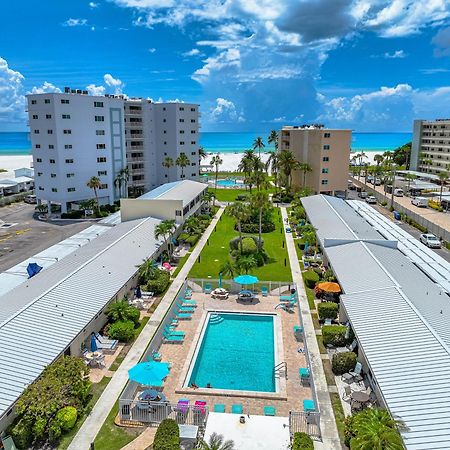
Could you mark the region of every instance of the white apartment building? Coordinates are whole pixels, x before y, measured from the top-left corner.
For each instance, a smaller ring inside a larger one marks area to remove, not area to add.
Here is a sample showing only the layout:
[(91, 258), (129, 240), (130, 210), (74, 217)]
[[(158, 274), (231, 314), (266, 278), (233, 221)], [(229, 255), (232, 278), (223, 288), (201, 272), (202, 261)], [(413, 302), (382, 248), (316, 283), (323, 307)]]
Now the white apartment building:
[[(98, 194), (100, 204), (111, 204), (122, 196), (114, 181), (122, 169), (129, 167), (128, 191), (130, 195), (137, 196), (167, 182), (182, 179), (198, 180), (199, 160), (198, 152), (199, 142), (198, 105), (181, 103), (153, 103), (149, 100), (137, 99), (127, 99), (122, 96), (91, 96), (85, 91), (66, 88), (64, 93), (31, 94), (27, 96), (30, 132), (35, 173), (36, 196), (39, 202), (61, 204), (61, 212), (65, 212), (78, 202), (95, 197), (94, 191), (86, 185), (92, 176), (98, 177), (102, 184)], [(174, 165), (169, 171), (161, 165), (167, 155), (175, 162), (180, 153), (185, 153), (189, 160), (189, 165), (183, 169)]]
[(434, 120), (414, 120), (413, 138), (411, 152), (410, 169), (413, 170), (437, 175), (441, 172), (450, 172), (450, 119), (438, 119)]

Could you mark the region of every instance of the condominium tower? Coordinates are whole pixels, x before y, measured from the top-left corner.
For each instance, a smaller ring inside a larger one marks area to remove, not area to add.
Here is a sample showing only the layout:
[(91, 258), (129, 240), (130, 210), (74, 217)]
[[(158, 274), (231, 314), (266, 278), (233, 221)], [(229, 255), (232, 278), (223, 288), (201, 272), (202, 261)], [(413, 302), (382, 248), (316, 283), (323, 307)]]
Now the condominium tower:
[(450, 172), (450, 119), (438, 119), (434, 120), (414, 120), (413, 138), (411, 152), (410, 169), (417, 171), (429, 173), (437, 175), (441, 172)]
[(284, 126), (279, 133), (279, 150), (290, 150), (293, 154), (295, 159), (299, 162), (308, 164), (311, 170), (303, 172), (297, 169), (292, 172), (292, 184), (295, 189), (304, 185), (309, 187), (317, 193), (328, 194), (332, 195), (347, 190), (350, 149), (352, 130), (336, 129), (327, 129), (320, 126)]
[[(142, 99), (128, 99), (121, 96), (90, 96), (87, 92), (66, 88), (64, 93), (28, 94), (28, 110), (34, 169), (36, 194), (39, 203), (43, 202), (60, 204), (62, 213), (81, 201), (94, 198), (94, 191), (86, 185), (92, 176), (98, 177), (102, 183), (97, 193), (100, 204), (110, 204), (128, 192), (132, 195), (139, 195), (169, 181), (184, 179), (198, 180), (199, 142), (198, 105), (182, 103), (156, 103)], [(174, 162), (183, 152), (188, 158), (188, 165), (182, 168), (175, 165), (167, 170), (162, 165), (164, 158), (170, 157)], [(128, 182), (121, 181), (121, 188), (116, 180), (122, 169), (129, 167)]]

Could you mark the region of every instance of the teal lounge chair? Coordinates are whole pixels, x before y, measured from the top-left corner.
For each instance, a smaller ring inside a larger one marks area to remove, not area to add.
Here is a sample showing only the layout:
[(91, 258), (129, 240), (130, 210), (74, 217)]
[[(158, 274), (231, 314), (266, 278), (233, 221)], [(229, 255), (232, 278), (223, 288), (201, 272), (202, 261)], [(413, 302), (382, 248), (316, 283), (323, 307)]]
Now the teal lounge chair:
[(232, 413), (235, 414), (243, 414), (243, 408), (241, 404), (233, 404), (232, 407)]
[(206, 283), (204, 286), (204, 293), (209, 294), (212, 292), (212, 287), (210, 283)]
[(161, 361), (162, 357), (162, 356), (159, 352), (153, 351), (152, 352), (152, 359), (155, 361)]
[(176, 305), (180, 311), (185, 312), (193, 313), (195, 311), (194, 308), (190, 307), (187, 307), (182, 305), (178, 302), (176, 302)]
[(272, 406), (264, 406), (264, 415), (267, 416), (275, 416), (276, 414), (276, 408)]
[(263, 297), (267, 297), (268, 295), (268, 288), (264, 286), (261, 289), (261, 293)]
[(294, 335), (295, 334), (302, 334), (304, 330), (303, 327), (304, 326), (295, 325), (293, 328)]
[(192, 318), (192, 315), (187, 313), (178, 312), (176, 315), (176, 318), (182, 320), (188, 320)]
[(184, 336), (174, 335), (168, 334), (164, 332), (163, 335), (165, 341), (170, 342), (183, 342), (184, 338)]
[(183, 298), (182, 301), (182, 305), (185, 306), (191, 307), (195, 307), (197, 306), (197, 302), (195, 300), (191, 300)]
[(223, 404), (215, 404), (214, 407), (214, 412), (221, 413), (225, 413), (225, 405)]
[(173, 330), (169, 327), (165, 327), (164, 329), (165, 333), (172, 335), (185, 336), (186, 333), (183, 331), (179, 331)]
[(303, 400), (303, 406), (304, 412), (312, 412), (316, 411), (316, 409), (314, 401), (309, 399), (307, 400)]

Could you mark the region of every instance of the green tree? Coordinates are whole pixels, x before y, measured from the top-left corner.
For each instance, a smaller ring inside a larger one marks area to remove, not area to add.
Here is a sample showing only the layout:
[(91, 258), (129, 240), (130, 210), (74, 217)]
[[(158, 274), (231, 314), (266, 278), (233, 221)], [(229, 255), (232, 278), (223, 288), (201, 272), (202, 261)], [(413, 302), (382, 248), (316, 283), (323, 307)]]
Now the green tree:
[(169, 253), (169, 258), (171, 253), (170, 248), (169, 241), (173, 233), (176, 229), (176, 224), (175, 220), (171, 219), (167, 219), (162, 221), (161, 223), (155, 226), (154, 235), (156, 239), (163, 237), (164, 242), (164, 246)]
[(242, 248), (242, 233), (241, 228), (242, 222), (246, 221), (250, 217), (249, 204), (244, 202), (235, 202), (228, 206), (226, 211), (228, 215), (232, 217), (236, 220), (238, 229), (240, 245), (240, 253), (242, 254), (243, 249)]
[(153, 279), (155, 278), (158, 270), (156, 266), (156, 262), (152, 259), (150, 258), (146, 258), (140, 266), (138, 266), (138, 271), (140, 283), (144, 284), (148, 282), (148, 280)]
[(99, 190), (102, 184), (101, 181), (98, 177), (94, 176), (92, 176), (86, 184), (90, 189), (93, 189), (96, 200), (96, 203), (97, 213), (100, 213), (98, 195), (98, 188)]
[(207, 202), (208, 206), (215, 197), (215, 193), (209, 190), (204, 194), (203, 199)]
[(235, 273), (236, 273), (236, 268), (232, 261), (228, 260), (222, 264), (219, 270), (219, 275), (221, 274), (224, 276), (230, 276), (230, 278), (233, 278)]
[(223, 436), (213, 432), (207, 442), (202, 440), (200, 444), (200, 450), (235, 450), (234, 443), (232, 440), (225, 441)]
[(172, 158), (167, 156), (168, 157), (165, 157), (162, 163), (162, 166), (167, 169), (167, 181), (170, 182), (170, 168), (174, 166), (174, 162)]
[(312, 172), (312, 168), (308, 163), (300, 162), (302, 163), (297, 163), (299, 164), (295, 167), (298, 168), (303, 174), (303, 187), (307, 186), (306, 185), (306, 174)]
[(381, 166), (380, 165), (384, 160), (384, 156), (381, 154), (376, 154), (374, 157), (374, 161), (376, 162), (377, 166)]
[(392, 153), (392, 157), (394, 161), (397, 165), (404, 166), (405, 166), (407, 170), (409, 169), (410, 165), (410, 159), (412, 143), (410, 142), (409, 142), (395, 149)]
[[(118, 172), (115, 179), (114, 180), (114, 184), (115, 186), (118, 190), (119, 196), (127, 197), (127, 190), (129, 178), (129, 169), (128, 167), (124, 167)], [(124, 188), (122, 191), (122, 186), (124, 186)]]
[(190, 161), (189, 159), (184, 152), (181, 152), (179, 156), (177, 158), (175, 162), (175, 164), (181, 168), (181, 178), (184, 178), (184, 168), (190, 165)]
[(258, 210), (259, 226), (259, 231), (258, 248), (261, 249), (262, 245), (262, 219), (263, 209), (269, 207), (270, 205), (267, 193), (262, 192), (258, 192), (253, 194), (251, 198), (251, 206)]
[(408, 191), (410, 191), (411, 180), (412, 181), (413, 181), (418, 178), (417, 177), (415, 174), (409, 173), (405, 175), (406, 180), (407, 178), (408, 184)]
[(237, 259), (235, 265), (238, 270), (247, 274), (257, 267), (257, 263), (255, 259), (252, 255), (244, 256), (240, 255)]
[(37, 205), (35, 209), (40, 213), (47, 213), (48, 211), (48, 205), (44, 204), (40, 203), (42, 204)]
[(255, 171), (256, 163), (259, 160), (257, 156), (255, 155), (254, 150), (246, 150), (244, 153), (238, 166), (238, 171), (245, 173), (245, 180), (250, 190), (250, 194), (252, 191), (252, 186), (254, 183), (252, 177), (253, 172)]
[(280, 170), (282, 171), (285, 177), (285, 188), (288, 192), (291, 187), (291, 178), (292, 170), (296, 167), (298, 163), (293, 154), (290, 150), (280, 150), (278, 157), (278, 162)]
[(262, 138), (260, 137), (256, 137), (253, 143), (253, 149), (256, 150), (257, 148), (258, 152), (258, 157), (260, 160), (261, 154), (261, 148), (262, 150), (265, 146), (265, 145)]
[(449, 177), (449, 173), (444, 171), (440, 172), (439, 171), (438, 175), (440, 182), (440, 202), (442, 202), (443, 188), (445, 183), (448, 181)]
[(198, 150), (199, 160), (202, 161), (202, 160), (207, 158), (208, 155), (207, 154), (203, 147), (200, 146)]
[(183, 228), (186, 233), (193, 234), (200, 234), (202, 231), (201, 223), (199, 218), (195, 216), (191, 216), (186, 219), (186, 220), (183, 226)]
[(268, 142), (269, 144), (273, 144), (275, 148), (275, 152), (279, 151), (278, 150), (278, 133), (276, 130), (272, 130), (268, 138)]
[[(215, 188), (217, 191), (217, 184), (219, 167), (222, 163), (223, 165), (223, 160), (221, 159), (219, 154), (216, 155), (212, 157), (210, 164), (213, 166), (215, 166)], [(215, 205), (215, 197), (214, 200), (213, 204)]]

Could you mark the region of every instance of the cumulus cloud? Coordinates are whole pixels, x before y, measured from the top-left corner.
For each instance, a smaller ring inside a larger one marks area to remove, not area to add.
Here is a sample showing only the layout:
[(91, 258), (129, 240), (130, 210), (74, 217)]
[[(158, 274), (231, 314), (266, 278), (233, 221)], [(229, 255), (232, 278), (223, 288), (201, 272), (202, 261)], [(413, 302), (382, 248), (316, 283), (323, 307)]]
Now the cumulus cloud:
[(97, 86), (94, 84), (90, 84), (85, 88), (87, 89), (89, 94), (95, 96), (99, 96), (104, 95), (106, 90), (104, 86)]
[(82, 26), (86, 26), (87, 24), (87, 19), (81, 18), (69, 18), (69, 19), (64, 22), (63, 21), (63, 26), (72, 27)]
[(19, 123), (25, 121), (25, 99), (23, 93), (23, 85), (24, 77), (21, 73), (10, 68), (6, 60), (0, 57), (0, 123)]
[(60, 93), (61, 89), (52, 84), (52, 83), (45, 81), (42, 86), (36, 87), (36, 86), (32, 88), (30, 92), (26, 92), (29, 93), (33, 94), (52, 93)]
[(201, 51), (199, 50), (200, 49), (194, 48), (189, 51), (182, 53), (182, 56), (188, 57), (195, 56), (199, 56), (201, 55)]
[(99, 3), (91, 2), (89, 2), (89, 7), (92, 9), (98, 8), (99, 7)]
[(156, 52), (156, 48), (152, 47), (153, 48), (149, 48), (148, 51), (150, 53), (155, 53)]
[(450, 27), (439, 30), (438, 33), (433, 37), (432, 41), (435, 46), (434, 55), (438, 57), (446, 56), (450, 56)]
[(105, 74), (104, 77), (104, 81), (107, 86), (112, 89), (113, 89), (113, 93), (117, 95), (122, 94), (125, 84), (119, 79), (114, 78), (111, 74)]
[(383, 57), (387, 59), (401, 59), (406, 57), (408, 55), (403, 51), (405, 50), (397, 50), (391, 53), (387, 52), (383, 54)]
[(222, 98), (217, 98), (215, 106), (210, 110), (210, 116), (213, 122), (245, 122), (245, 119), (242, 113), (238, 112), (234, 103), (226, 99)]

